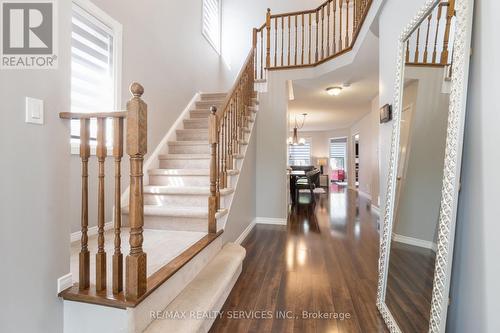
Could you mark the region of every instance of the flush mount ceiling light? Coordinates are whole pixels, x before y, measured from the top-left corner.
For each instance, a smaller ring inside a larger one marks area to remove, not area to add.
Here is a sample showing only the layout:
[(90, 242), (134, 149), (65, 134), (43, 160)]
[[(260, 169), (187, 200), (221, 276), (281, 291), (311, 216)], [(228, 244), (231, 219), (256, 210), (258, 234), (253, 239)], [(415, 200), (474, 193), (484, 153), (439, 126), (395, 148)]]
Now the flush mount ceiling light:
[(330, 87), (326, 89), (327, 93), (332, 96), (339, 96), (342, 91), (342, 87), (338, 87), (338, 86), (336, 87)]

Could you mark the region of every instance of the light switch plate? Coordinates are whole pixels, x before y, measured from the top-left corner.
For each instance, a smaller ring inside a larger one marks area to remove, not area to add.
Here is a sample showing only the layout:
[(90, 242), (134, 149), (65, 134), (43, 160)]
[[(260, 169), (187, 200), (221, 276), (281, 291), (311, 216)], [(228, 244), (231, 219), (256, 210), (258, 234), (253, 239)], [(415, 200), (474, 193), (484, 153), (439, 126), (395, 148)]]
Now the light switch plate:
[(26, 97), (26, 111), (25, 109), (26, 114), (25, 121), (26, 123), (39, 124), (44, 124), (44, 105), (43, 100), (29, 97)]

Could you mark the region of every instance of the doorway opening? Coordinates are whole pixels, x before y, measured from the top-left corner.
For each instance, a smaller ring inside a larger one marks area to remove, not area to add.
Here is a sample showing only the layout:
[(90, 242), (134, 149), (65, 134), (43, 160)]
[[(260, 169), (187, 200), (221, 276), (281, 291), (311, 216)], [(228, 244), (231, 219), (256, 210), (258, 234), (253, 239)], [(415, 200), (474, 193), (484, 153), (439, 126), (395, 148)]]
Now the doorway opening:
[(356, 133), (353, 137), (353, 146), (354, 166), (354, 184), (356, 189), (360, 188), (359, 187), (359, 180), (360, 160), (360, 135)]
[(347, 185), (348, 178), (347, 157), (347, 137), (342, 137), (338, 138), (331, 138), (329, 142), (329, 173), (331, 176), (331, 182), (337, 185), (343, 186)]

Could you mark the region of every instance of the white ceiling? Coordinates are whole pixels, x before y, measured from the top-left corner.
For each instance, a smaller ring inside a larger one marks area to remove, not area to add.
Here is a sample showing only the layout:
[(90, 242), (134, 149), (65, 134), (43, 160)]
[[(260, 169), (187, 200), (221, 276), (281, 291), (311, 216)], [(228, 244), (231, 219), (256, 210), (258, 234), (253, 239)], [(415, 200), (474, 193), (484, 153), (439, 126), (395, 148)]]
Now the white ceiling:
[[(289, 102), (289, 109), (291, 124), (293, 125), (295, 116), (304, 113), (308, 113), (305, 124), (302, 130), (307, 131), (319, 131), (348, 128), (370, 111), (373, 98), (377, 96), (378, 92), (379, 79), (378, 38), (370, 32), (361, 46), (357, 56), (352, 64), (336, 70), (320, 77), (313, 79), (297, 80), (293, 82), (295, 100)], [(342, 86), (343, 83), (351, 83), (350, 88), (344, 88), (339, 96), (331, 96), (327, 94), (325, 89), (331, 86)], [(300, 120), (301, 116), (296, 118)]]

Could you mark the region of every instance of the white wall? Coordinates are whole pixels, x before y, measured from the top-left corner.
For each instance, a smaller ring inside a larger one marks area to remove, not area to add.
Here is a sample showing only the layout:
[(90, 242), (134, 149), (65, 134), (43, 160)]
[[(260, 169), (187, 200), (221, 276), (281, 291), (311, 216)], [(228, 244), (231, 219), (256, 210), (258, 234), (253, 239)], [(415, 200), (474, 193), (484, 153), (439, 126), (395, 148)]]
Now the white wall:
[[(57, 117), (59, 112), (69, 110), (69, 83), (70, 62), (69, 53), (62, 50), (70, 48), (70, 9), (67, 2), (61, 0), (58, 4), (59, 44), (59, 68), (55, 70), (0, 70), (0, 99), (2, 103), (0, 114), (0, 205), (0, 284), (2, 288), (2, 304), (0, 314), (0, 332), (38, 332), (45, 333), (62, 332), (63, 322), (62, 303), (57, 296), (56, 279), (69, 272), (69, 237), (70, 229), (69, 188), (68, 184), (70, 179), (69, 126)], [(45, 122), (43, 126), (24, 123), (25, 96), (44, 99)]]
[[(352, 126), (350, 138), (351, 152), (353, 152), (353, 137), (356, 133), (360, 135), (359, 144), (359, 191), (371, 197), (372, 204), (378, 207), (379, 187), (379, 109), (378, 105), (379, 101), (378, 96), (372, 100), (370, 112)], [(349, 182), (349, 186), (353, 188), (355, 176), (354, 169), (354, 160), (352, 157), (350, 160)]]
[(408, 145), (407, 170), (399, 200), (397, 218), (393, 229), (396, 234), (430, 242), (434, 242), (436, 238), (436, 228), (439, 215), (441, 196), (445, 149), (447, 121), (448, 117), (449, 95), (441, 92), (444, 75), (443, 68), (413, 67), (405, 68), (405, 79), (416, 80), (410, 87), (405, 89), (403, 93), (403, 107), (407, 106), (405, 97), (409, 90), (416, 90), (416, 99), (412, 109), (411, 131)]
[[(208, 92), (227, 91), (232, 86), (234, 78), (240, 70), (239, 65), (231, 72), (201, 33), (202, 0), (197, 0), (184, 2), (155, 0), (144, 2), (138, 5), (136, 1), (128, 0), (117, 1), (113, 0), (92, 0), (96, 5), (123, 25), (122, 108), (130, 97), (129, 84), (133, 81), (138, 81), (145, 87), (145, 93), (143, 98), (148, 105), (148, 151), (152, 152), (186, 106), (194, 94), (199, 91)], [(71, 163), (71, 216), (72, 231), (79, 231), (80, 217), (80, 161), (78, 156), (73, 156)], [(108, 177), (106, 183), (106, 221), (111, 221), (114, 194), (113, 163), (112, 159), (108, 159), (106, 169)], [(89, 190), (92, 199), (97, 194), (97, 164), (94, 157), (89, 164)], [(129, 182), (128, 155), (122, 164), (122, 188), (126, 189)], [(90, 226), (96, 225), (97, 207), (97, 200), (90, 200), (89, 205)], [(224, 27), (233, 30), (229, 23)]]
[(500, 197), (500, 175), (498, 168), (500, 161), (500, 150), (498, 146), (500, 139), (500, 114), (498, 106), (498, 100), (500, 64), (497, 57), (500, 52), (500, 41), (494, 27), (498, 26), (498, 18), (497, 14), (500, 10), (500, 2), (492, 0), (477, 0), (475, 9), (471, 63), (464, 148), (462, 176), (462, 185), (459, 204), (452, 282), (451, 303), (449, 310), (448, 331), (456, 333), (479, 332), (491, 333), (500, 331), (500, 322), (498, 297), (500, 293), (498, 278), (500, 274), (500, 261), (498, 257), (500, 246), (498, 239), (500, 232), (499, 216), (500, 208), (498, 201)]

